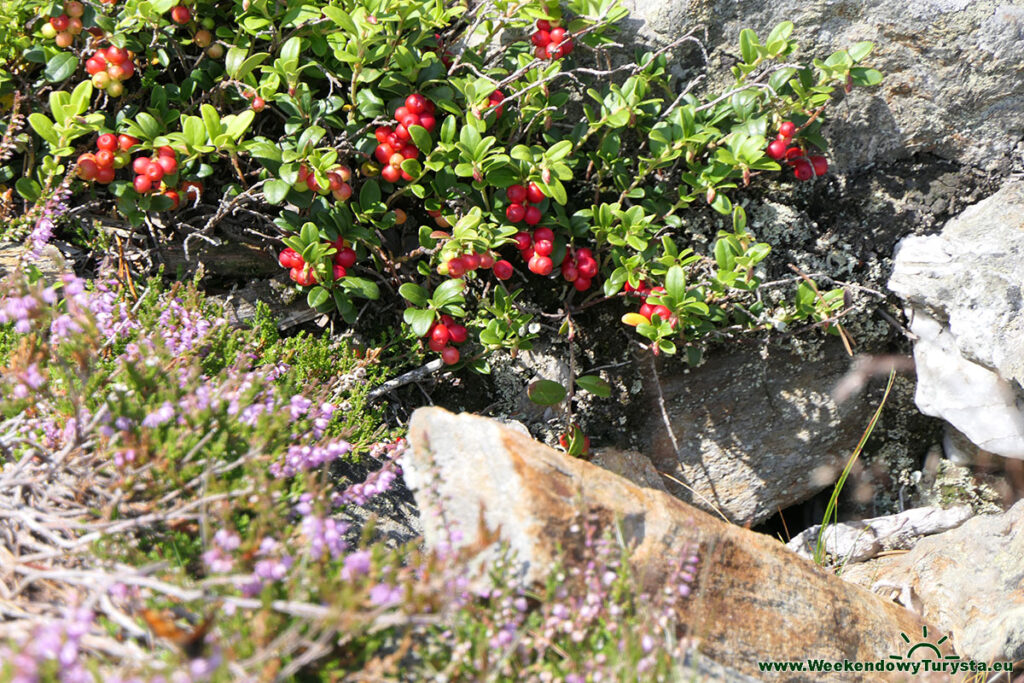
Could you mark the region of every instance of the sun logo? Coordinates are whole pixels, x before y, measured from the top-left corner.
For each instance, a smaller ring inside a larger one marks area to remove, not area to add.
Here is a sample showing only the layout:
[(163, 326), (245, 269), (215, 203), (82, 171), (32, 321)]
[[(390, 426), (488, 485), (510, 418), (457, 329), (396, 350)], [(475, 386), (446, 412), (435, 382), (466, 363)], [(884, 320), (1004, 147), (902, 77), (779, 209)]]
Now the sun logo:
[[(943, 656), (939, 647), (944, 643), (949, 640), (949, 636), (944, 636), (934, 643), (927, 640), (928, 636), (928, 631), (927, 626), (922, 626), (922, 640), (910, 647), (905, 656), (897, 655), (889, 655), (889, 658), (895, 660), (909, 660), (913, 658), (914, 653), (920, 649), (926, 650), (925, 659), (936, 659), (957, 660), (961, 658), (957, 655), (949, 655)], [(901, 632), (900, 636), (906, 644), (910, 644), (911, 640), (905, 633)]]

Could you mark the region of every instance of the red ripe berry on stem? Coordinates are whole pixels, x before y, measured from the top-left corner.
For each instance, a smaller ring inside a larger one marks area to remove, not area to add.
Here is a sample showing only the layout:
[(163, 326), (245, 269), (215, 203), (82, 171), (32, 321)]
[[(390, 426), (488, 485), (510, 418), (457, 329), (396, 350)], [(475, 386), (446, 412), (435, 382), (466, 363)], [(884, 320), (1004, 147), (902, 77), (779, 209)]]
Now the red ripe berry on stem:
[(438, 322), (430, 330), (428, 334), (431, 340), (438, 343), (443, 346), (448, 343), (450, 336), (449, 330), (447, 326)]
[(531, 41), (535, 47), (546, 47), (551, 41), (549, 32), (545, 30), (539, 30), (531, 36)]
[(133, 161), (132, 170), (137, 174), (145, 174), (146, 170), (152, 162), (148, 157), (138, 157)]
[(538, 30), (547, 31), (551, 31), (551, 26), (550, 22), (546, 20), (541, 19), (536, 21), (536, 26)]
[(460, 360), (460, 352), (455, 346), (446, 346), (441, 352), (441, 358), (446, 365), (454, 365)]
[(531, 182), (526, 188), (527, 194), (527, 199), (530, 203), (537, 204), (541, 203), (546, 197), (541, 188), (535, 182)]
[(795, 124), (789, 121), (785, 121), (780, 125), (779, 130), (780, 135), (786, 138), (791, 138), (795, 133), (796, 129)]
[(290, 269), (296, 267), (301, 267), (304, 263), (302, 258), (295, 250), (290, 247), (288, 247), (280, 252), (278, 260), (282, 267)]
[(553, 250), (553, 242), (546, 240), (539, 240), (535, 239), (534, 244), (534, 254), (541, 256), (550, 256)]
[(526, 232), (519, 232), (514, 237), (518, 249), (521, 251), (528, 249), (532, 246), (533, 240), (530, 234)]
[(580, 276), (573, 282), (574, 288), (578, 291), (584, 291), (588, 289), (591, 285), (591, 279)]
[(596, 260), (592, 258), (587, 258), (579, 257), (577, 263), (577, 268), (581, 277), (588, 279), (591, 279), (597, 275), (598, 267)]
[(506, 216), (509, 221), (513, 223), (517, 223), (523, 220), (526, 216), (528, 210), (523, 208), (522, 204), (516, 203), (511, 203), (506, 210)]
[(423, 95), (416, 93), (408, 95), (405, 101), (405, 106), (408, 111), (413, 114), (420, 114), (427, 110), (427, 100)]
[(101, 149), (95, 153), (95, 159), (100, 168), (108, 167), (112, 167), (114, 160), (114, 155), (112, 151), (105, 149)]
[(385, 144), (393, 131), (390, 127), (382, 126), (377, 128), (375, 132), (375, 136), (379, 144)]
[(541, 227), (534, 230), (533, 235), (534, 242), (544, 240), (552, 243), (554, 239), (554, 232), (549, 228)]
[(448, 260), (447, 264), (448, 266), (449, 276), (453, 278), (460, 278), (466, 273), (464, 264), (461, 258), (453, 258)]
[(462, 256), (461, 258), (464, 266), (467, 271), (474, 271), (480, 267), (481, 263), (481, 258), (479, 254), (474, 253), (470, 253)]
[(151, 190), (153, 181), (146, 175), (137, 175), (133, 183), (135, 191), (141, 194), (149, 192)]
[(780, 140), (775, 140), (768, 145), (767, 151), (767, 155), (773, 159), (778, 160), (783, 158), (786, 154), (787, 144)]
[(334, 264), (332, 267), (332, 273), (335, 280), (339, 280), (346, 277), (347, 273), (346, 268), (339, 264)]
[(392, 183), (397, 183), (401, 178), (401, 172), (398, 168), (388, 165), (381, 170), (381, 177), (386, 181)]
[(350, 247), (344, 247), (336, 252), (334, 258), (334, 262), (347, 268), (351, 268), (357, 261), (357, 253)]
[(540, 222), (542, 215), (540, 210), (535, 206), (530, 206), (526, 208), (524, 220), (529, 225), (535, 225)]
[(500, 280), (509, 280), (513, 274), (514, 270), (512, 265), (509, 261), (502, 259), (494, 263), (493, 270), (495, 277)]
[(117, 149), (118, 144), (116, 136), (110, 133), (101, 135), (97, 138), (96, 145), (99, 150), (111, 151), (112, 152)]
[(177, 162), (174, 156), (163, 155), (157, 157), (156, 162), (163, 171), (165, 175), (170, 175), (176, 172), (177, 168)]
[(61, 15), (56, 17), (51, 17), (49, 20), (50, 25), (58, 32), (62, 32), (67, 30), (71, 19), (65, 14)]
[(815, 175), (820, 177), (828, 173), (828, 163), (826, 158), (822, 156), (817, 155), (808, 157)]
[(552, 260), (549, 257), (535, 254), (528, 262), (528, 267), (530, 271), (538, 275), (545, 276), (550, 274), (553, 268)]
[(809, 180), (814, 176), (814, 172), (810, 162), (805, 159), (801, 158), (792, 162), (794, 169), (794, 174), (795, 178), (801, 181)]
[(506, 195), (509, 201), (515, 204), (523, 204), (527, 198), (527, 191), (525, 187), (521, 185), (516, 184), (507, 188)]
[(459, 324), (447, 325), (449, 334), (450, 341), (455, 344), (462, 344), (468, 339), (468, 332), (467, 328)]
[(171, 20), (180, 25), (183, 25), (189, 22), (191, 18), (191, 13), (189, 9), (183, 5), (179, 5), (171, 8)]
[(126, 134), (118, 135), (118, 148), (123, 152), (127, 152), (141, 141), (137, 138)]
[(419, 125), (421, 126), (429, 132), (433, 132), (436, 126), (436, 120), (435, 116), (431, 113), (425, 113), (420, 115), (420, 121)]

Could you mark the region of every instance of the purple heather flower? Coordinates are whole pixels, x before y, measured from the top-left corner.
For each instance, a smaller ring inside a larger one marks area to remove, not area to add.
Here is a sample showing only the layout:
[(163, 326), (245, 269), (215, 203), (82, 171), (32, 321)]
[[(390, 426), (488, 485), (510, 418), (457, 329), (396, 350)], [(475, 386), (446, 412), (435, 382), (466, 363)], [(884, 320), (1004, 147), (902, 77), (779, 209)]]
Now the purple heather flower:
[(370, 571), (371, 565), (371, 553), (367, 550), (360, 550), (351, 553), (345, 557), (344, 564), (341, 573), (341, 577), (345, 580), (349, 581), (359, 576), (365, 575)]
[(387, 606), (401, 602), (403, 594), (400, 587), (384, 583), (379, 583), (372, 587), (369, 594), (370, 601), (373, 605), (380, 606)]

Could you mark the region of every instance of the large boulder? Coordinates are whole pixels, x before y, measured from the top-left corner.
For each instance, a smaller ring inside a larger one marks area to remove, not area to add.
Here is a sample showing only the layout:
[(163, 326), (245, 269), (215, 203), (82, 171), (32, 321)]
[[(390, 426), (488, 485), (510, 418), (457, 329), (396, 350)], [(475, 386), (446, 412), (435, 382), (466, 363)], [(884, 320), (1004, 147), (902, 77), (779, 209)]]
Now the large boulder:
[(962, 656), (979, 661), (1019, 661), (1024, 659), (1024, 501), (1020, 501), (1005, 514), (975, 517), (956, 529), (922, 539), (910, 552), (845, 567), (843, 578), (896, 599), (919, 612), (927, 620), (951, 635), (957, 649)]
[(923, 413), (944, 418), (981, 449), (1007, 457), (1024, 458), (1024, 257), (1024, 182), (1016, 181), (1006, 184), (999, 192), (969, 208), (947, 224), (939, 235), (906, 237), (898, 246), (889, 288), (905, 301), (911, 331), (918, 337), (914, 349), (918, 378), (916, 402)]
[[(404, 475), (423, 515), (425, 541), (430, 548), (454, 546), (475, 552), (484, 565), (504, 541), (513, 550), (526, 580), (541, 580), (561, 552), (578, 557), (585, 541), (576, 524), (583, 513), (606, 526), (619, 523), (634, 568), (648, 586), (663, 586), (678, 557), (696, 548), (701, 565), (690, 595), (679, 605), (691, 633), (699, 639), (700, 655), (762, 680), (758, 661), (814, 658), (874, 662), (906, 652), (900, 633), (917, 635), (930, 626), (914, 614), (843, 580), (790, 552), (776, 540), (724, 522), (659, 491), (638, 486), (610, 472), (547, 447), (492, 420), (470, 415), (455, 415), (439, 408), (420, 408), (411, 418), (408, 448), (402, 463)], [(820, 673), (804, 677), (787, 673), (786, 680), (820, 680)]]
[(933, 0), (838, 2), (827, 0), (696, 0), (666, 3), (659, 0), (624, 0), (640, 40), (664, 45), (694, 29), (706, 29), (715, 72), (730, 64), (736, 53), (740, 29), (751, 28), (763, 38), (777, 23), (788, 20), (796, 25), (794, 36), (801, 45), (800, 59), (823, 58), (858, 41), (871, 40), (877, 45), (867, 63), (886, 75), (881, 87), (855, 89), (844, 104), (831, 108), (828, 134), (837, 168), (851, 169), (917, 152), (929, 152), (993, 170), (1007, 167), (1007, 158), (1024, 136), (1024, 82), (1019, 71), (1024, 55), (1024, 8), (1019, 3), (966, 0)]
[(648, 378), (649, 393), (652, 403), (640, 431), (649, 436), (645, 449), (657, 470), (671, 476), (666, 485), (670, 492), (706, 511), (718, 511), (736, 524), (758, 524), (786, 507), (802, 501), (832, 484), (871, 417), (874, 406), (861, 395), (838, 405), (830, 391), (850, 367), (850, 359), (837, 341), (818, 361), (807, 361), (783, 351), (774, 351), (766, 358), (751, 350), (716, 354), (698, 368)]

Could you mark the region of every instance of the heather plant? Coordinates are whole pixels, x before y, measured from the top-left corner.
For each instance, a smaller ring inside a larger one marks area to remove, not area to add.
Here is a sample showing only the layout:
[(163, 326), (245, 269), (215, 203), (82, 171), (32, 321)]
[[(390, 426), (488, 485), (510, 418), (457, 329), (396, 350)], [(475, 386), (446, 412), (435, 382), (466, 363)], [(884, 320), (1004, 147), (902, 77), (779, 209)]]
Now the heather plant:
[[(580, 518), (583, 553), (565, 559), (544, 587), (518, 583), (512, 556), (487, 567), (489, 582), (472, 580), (458, 551), (432, 555), (377, 539), (372, 515), (354, 513), (396, 486), (405, 441), (386, 431), (361, 401), (381, 371), (372, 355), (303, 338), (280, 339), (264, 315), (247, 328), (231, 328), (219, 308), (189, 283), (165, 287), (156, 279), (134, 290), (102, 276), (90, 283), (68, 273), (52, 283), (19, 275), (4, 280), (0, 303), (0, 335), (5, 369), (0, 378), (0, 508), (6, 515), (11, 574), (32, 593), (34, 610), (4, 623), (0, 680), (233, 680), (260, 675), (324, 677), (368, 667), (398, 678), (417, 678), (445, 671), (451, 678), (514, 677), (543, 680), (639, 671), (651, 679), (668, 676), (691, 645), (676, 610), (695, 582), (696, 555), (684, 554), (663, 592), (644, 592), (631, 574), (622, 548), (592, 520)], [(358, 455), (369, 474), (352, 480), (345, 465)]]

